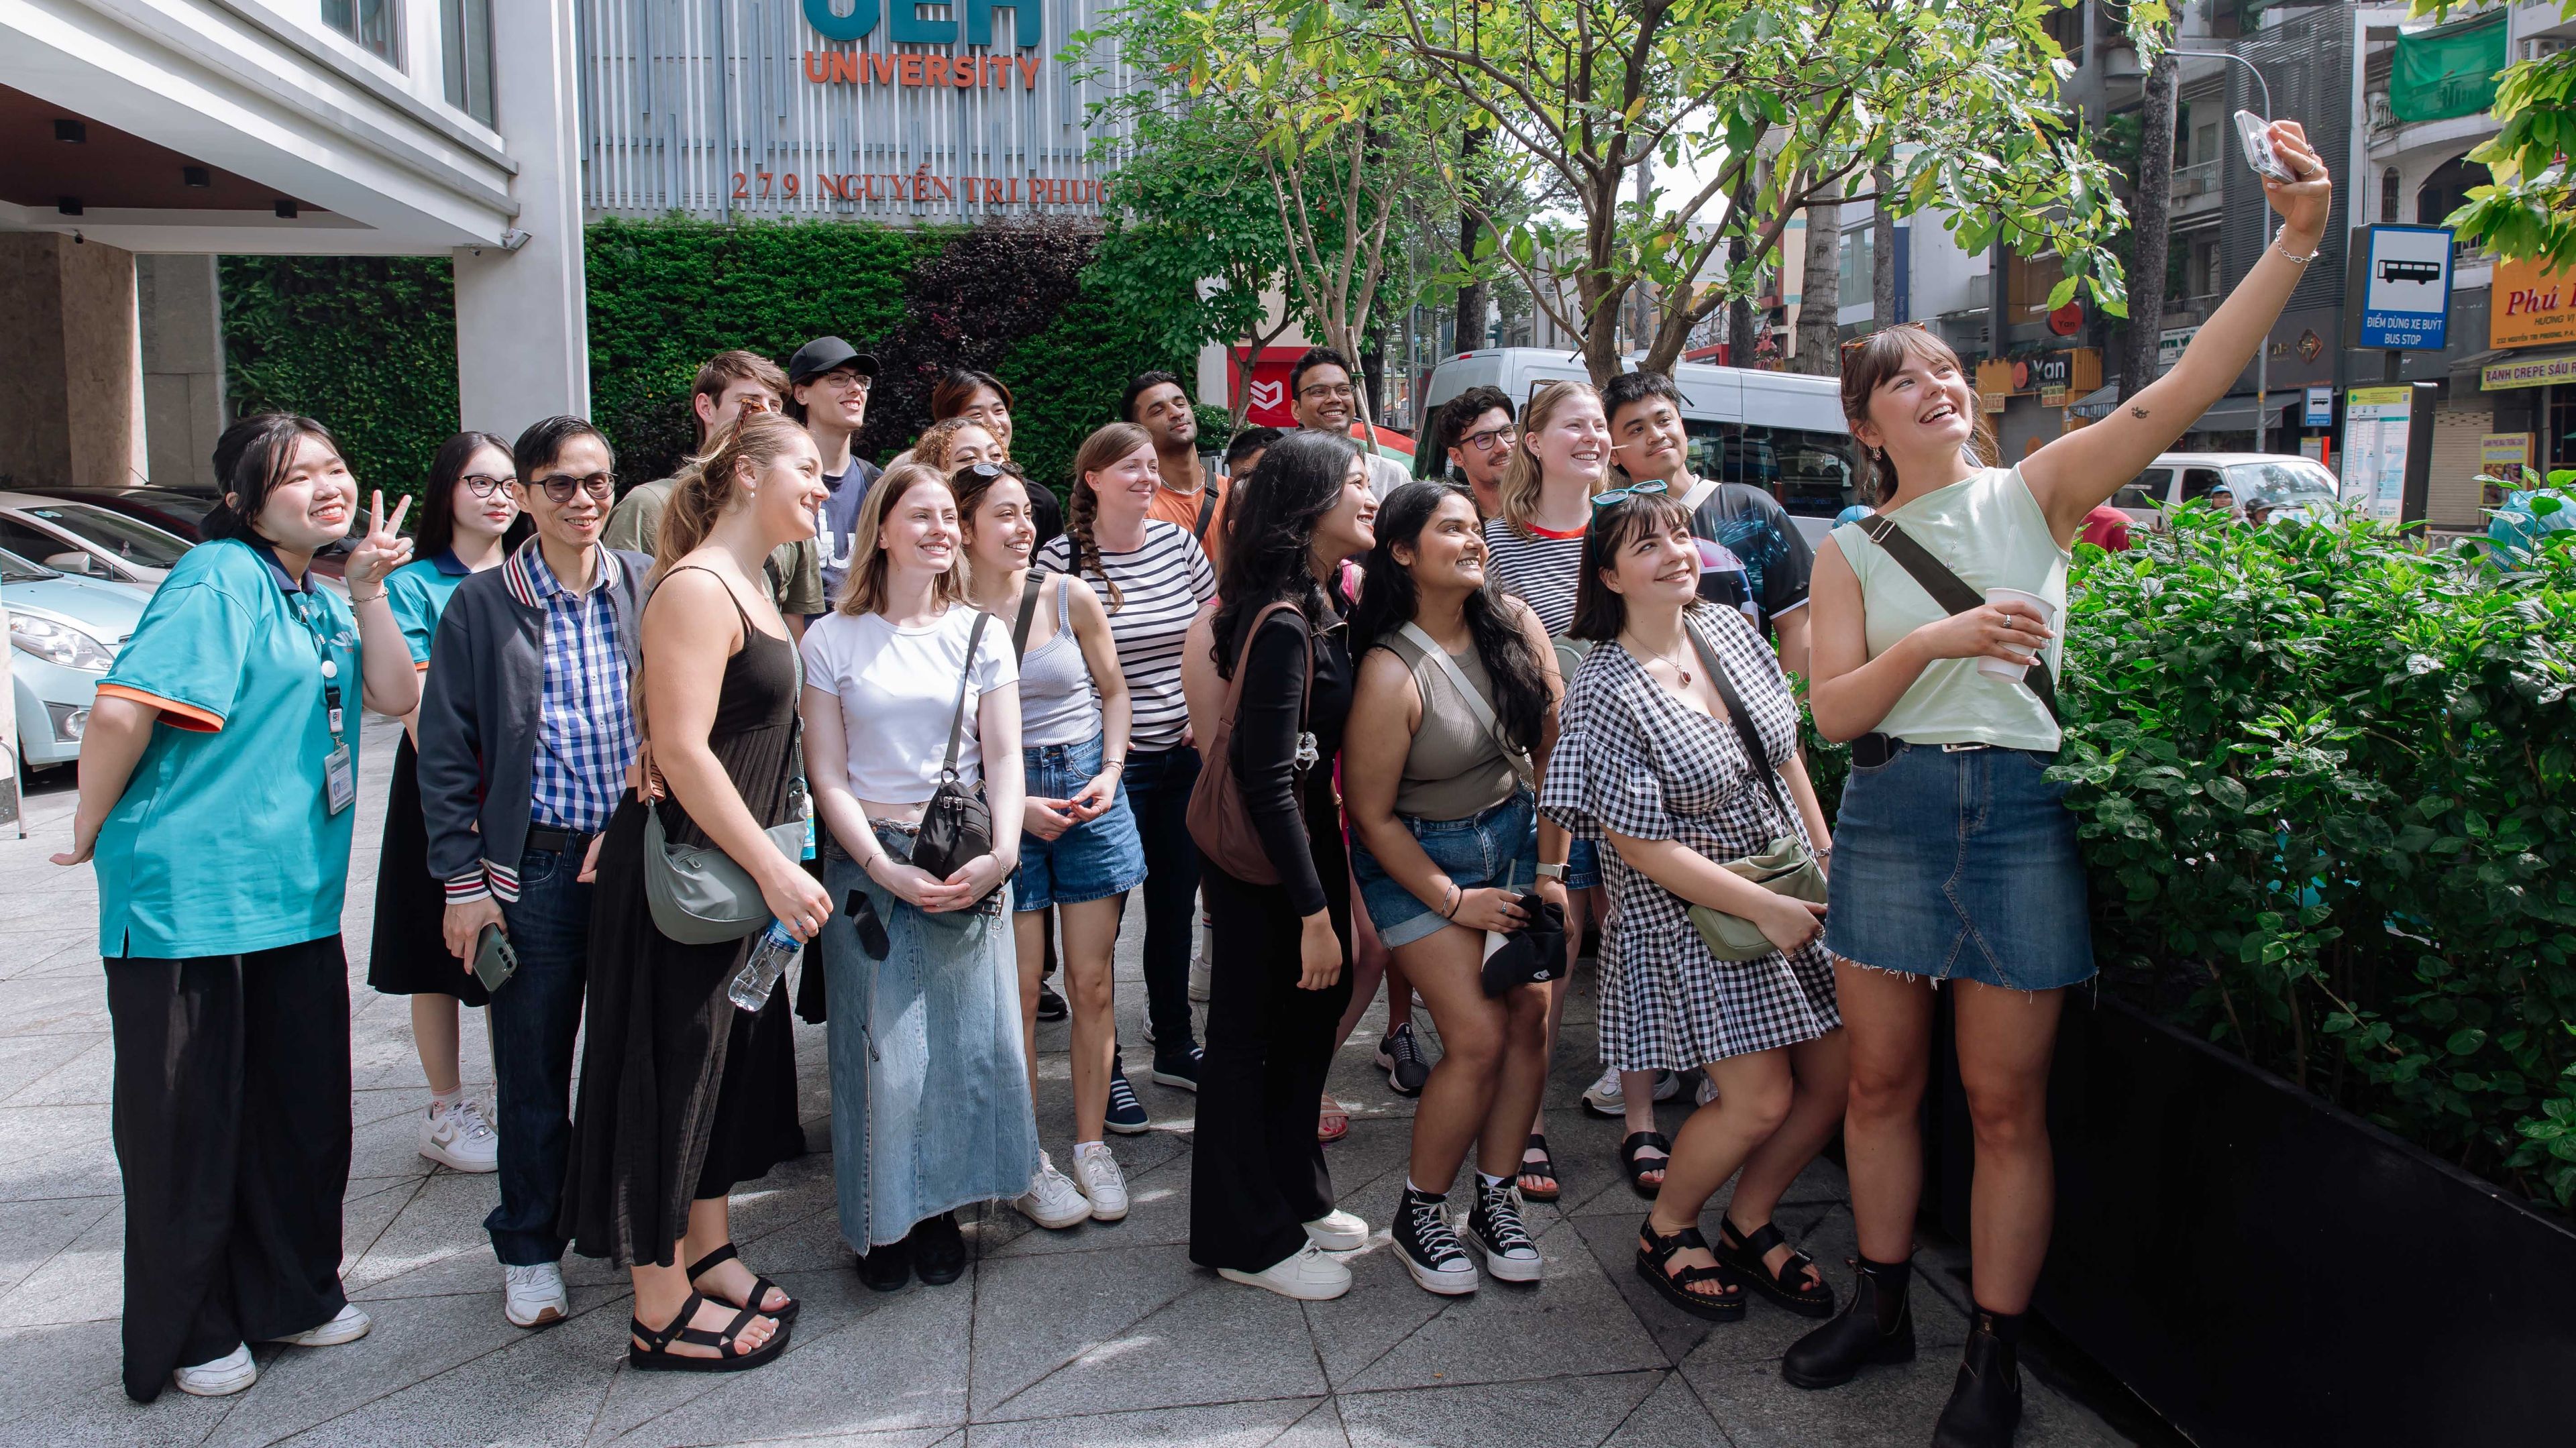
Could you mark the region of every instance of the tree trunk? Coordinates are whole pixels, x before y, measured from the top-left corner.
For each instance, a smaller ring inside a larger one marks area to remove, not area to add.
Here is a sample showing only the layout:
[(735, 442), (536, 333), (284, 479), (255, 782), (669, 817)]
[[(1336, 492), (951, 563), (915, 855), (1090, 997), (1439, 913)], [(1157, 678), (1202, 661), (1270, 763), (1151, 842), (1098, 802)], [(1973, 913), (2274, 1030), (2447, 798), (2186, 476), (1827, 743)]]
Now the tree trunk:
[(1795, 370), (1805, 374), (1832, 375), (1838, 372), (1839, 250), (1839, 183), (1821, 186), (1806, 204), (1805, 256), (1797, 330)]
[(2154, 380), (2164, 302), (2171, 209), (2171, 174), (2177, 119), (2176, 62), (2170, 52), (2160, 57), (2146, 79), (2142, 108), (2139, 183), (2131, 205), (2133, 263), (2128, 281), (2128, 350), (2121, 372), (2122, 397), (2132, 396)]
[(1889, 204), (1894, 178), (1890, 168), (1881, 165), (1872, 171), (1872, 189), (1877, 198), (1873, 203), (1872, 240), (1872, 315), (1877, 327), (1886, 328), (1905, 320), (1896, 315), (1896, 230)]
[[(1454, 330), (1454, 350), (1461, 353), (1486, 347), (1489, 285), (1480, 274), (1462, 286), (1458, 292)], [(1487, 139), (1487, 131), (1471, 127), (1461, 140), (1460, 170), (1471, 185), (1477, 184), (1472, 172)], [(1473, 213), (1462, 206), (1459, 225), (1459, 249), (1471, 272), (1480, 226)], [(1484, 194), (1489, 206), (1493, 199), (1490, 189)]]
[[(1726, 335), (1729, 364), (1741, 368), (1752, 368), (1757, 345), (1754, 314), (1750, 297), (1737, 297), (1728, 303)], [(1751, 196), (1749, 183), (1739, 185), (1729, 199), (1728, 224), (1736, 228), (1728, 241), (1727, 256), (1730, 275), (1747, 260), (1748, 242), (1743, 227)]]

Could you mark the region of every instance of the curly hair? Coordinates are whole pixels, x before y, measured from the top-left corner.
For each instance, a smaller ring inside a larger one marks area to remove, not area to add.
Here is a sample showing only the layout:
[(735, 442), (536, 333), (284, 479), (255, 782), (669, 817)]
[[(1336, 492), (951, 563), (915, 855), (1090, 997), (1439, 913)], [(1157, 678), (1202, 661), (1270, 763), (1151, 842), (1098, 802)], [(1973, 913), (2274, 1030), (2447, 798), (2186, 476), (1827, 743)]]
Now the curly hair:
[(1074, 574), (1098, 578), (1105, 588), (1107, 612), (1117, 614), (1123, 601), (1120, 589), (1104, 572), (1095, 536), (1098, 496), (1090, 480), (1093, 473), (1104, 470), (1140, 449), (1151, 447), (1151, 436), (1140, 426), (1126, 422), (1113, 422), (1098, 429), (1085, 439), (1074, 460), (1074, 476), (1064, 530), (1074, 553)]
[(950, 456), (958, 434), (970, 429), (985, 432), (988, 438), (992, 435), (981, 423), (962, 417), (951, 417), (932, 424), (925, 428), (913, 446), (911, 460), (945, 473), (953, 471)]

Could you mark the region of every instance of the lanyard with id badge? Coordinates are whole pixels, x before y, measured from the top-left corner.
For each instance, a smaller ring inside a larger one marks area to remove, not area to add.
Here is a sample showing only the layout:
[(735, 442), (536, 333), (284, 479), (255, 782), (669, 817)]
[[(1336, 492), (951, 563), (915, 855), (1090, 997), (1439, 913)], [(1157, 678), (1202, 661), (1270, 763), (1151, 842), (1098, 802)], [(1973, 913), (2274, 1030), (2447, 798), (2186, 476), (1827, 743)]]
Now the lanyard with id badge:
[(325, 758), (325, 793), (329, 812), (335, 815), (349, 808), (356, 799), (353, 758), (346, 739), (344, 706), (339, 666), (315, 616), (311, 593), (297, 595), (292, 609), (313, 644), (317, 653), (331, 747)]

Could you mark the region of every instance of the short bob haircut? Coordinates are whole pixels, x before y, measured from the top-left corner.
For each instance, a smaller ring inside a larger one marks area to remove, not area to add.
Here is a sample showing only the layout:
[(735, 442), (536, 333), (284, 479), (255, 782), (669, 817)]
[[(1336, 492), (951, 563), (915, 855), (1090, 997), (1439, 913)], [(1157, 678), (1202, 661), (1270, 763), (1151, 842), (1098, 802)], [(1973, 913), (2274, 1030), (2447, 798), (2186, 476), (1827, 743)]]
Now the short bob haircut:
[(1689, 533), (1692, 515), (1677, 497), (1666, 493), (1629, 495), (1594, 511), (1582, 548), (1574, 620), (1566, 632), (1569, 637), (1599, 642), (1614, 640), (1625, 624), (1626, 606), (1624, 596), (1607, 585), (1602, 576), (1613, 569), (1620, 553), (1642, 536), (1676, 530)]
[(297, 414), (270, 412), (243, 417), (224, 429), (211, 458), (224, 496), (207, 514), (200, 528), (208, 539), (259, 537), (254, 526), (272, 491), (291, 473), (301, 442), (308, 437), (322, 442), (345, 460), (345, 452), (329, 429), (316, 419)]

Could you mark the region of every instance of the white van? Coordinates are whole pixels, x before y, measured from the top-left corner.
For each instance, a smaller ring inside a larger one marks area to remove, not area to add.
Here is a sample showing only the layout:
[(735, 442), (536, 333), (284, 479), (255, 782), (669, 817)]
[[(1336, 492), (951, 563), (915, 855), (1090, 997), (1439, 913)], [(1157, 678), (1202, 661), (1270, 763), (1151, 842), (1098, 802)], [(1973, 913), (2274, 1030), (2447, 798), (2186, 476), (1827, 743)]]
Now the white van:
[[(1811, 547), (1830, 531), (1833, 518), (1854, 500), (1854, 449), (1842, 414), (1836, 378), (1685, 363), (1675, 371), (1695, 473), (1765, 488), (1794, 517)], [(1447, 401), (1474, 386), (1496, 386), (1521, 410), (1542, 383), (1590, 380), (1580, 354), (1533, 348), (1495, 348), (1463, 353), (1440, 363), (1425, 388), (1420, 416), (1429, 420)], [(1447, 468), (1445, 452), (1430, 445), (1427, 420), (1414, 460), (1417, 476), (1434, 476)]]

